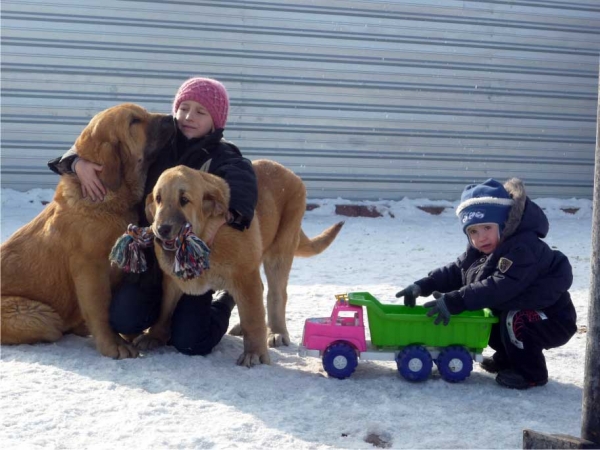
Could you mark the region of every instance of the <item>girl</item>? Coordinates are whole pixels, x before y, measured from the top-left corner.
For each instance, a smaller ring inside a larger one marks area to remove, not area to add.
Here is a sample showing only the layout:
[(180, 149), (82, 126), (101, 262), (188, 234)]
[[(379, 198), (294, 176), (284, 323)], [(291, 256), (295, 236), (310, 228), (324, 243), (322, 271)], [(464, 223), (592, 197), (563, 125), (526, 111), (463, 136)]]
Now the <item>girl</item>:
[[(238, 147), (223, 139), (223, 132), (227, 119), (229, 104), (228, 94), (223, 84), (211, 78), (192, 78), (182, 84), (175, 95), (172, 108), (177, 129), (177, 138), (159, 153), (157, 160), (150, 166), (145, 186), (144, 198), (150, 193), (162, 172), (177, 165), (184, 165), (222, 177), (228, 183), (231, 193), (228, 225), (243, 232), (252, 221), (257, 200), (257, 183), (251, 162), (243, 157)], [(231, 312), (235, 304), (233, 298), (225, 291), (220, 292), (213, 302), (213, 290), (199, 296), (183, 295), (173, 314), (171, 327), (172, 331), (170, 343), (180, 352), (191, 355), (205, 355), (211, 352), (227, 330)], [(110, 309), (110, 323), (115, 331), (124, 335), (137, 335), (155, 323), (159, 316), (162, 293), (162, 276), (151, 248), (145, 250), (149, 269), (141, 274), (130, 274), (114, 294)], [(61, 157), (48, 162), (50, 169), (59, 174), (75, 173), (81, 181), (83, 197), (89, 196), (92, 201), (102, 201), (107, 190), (96, 175), (103, 167), (78, 157), (73, 149)], [(138, 208), (139, 226), (148, 226), (142, 201)]]

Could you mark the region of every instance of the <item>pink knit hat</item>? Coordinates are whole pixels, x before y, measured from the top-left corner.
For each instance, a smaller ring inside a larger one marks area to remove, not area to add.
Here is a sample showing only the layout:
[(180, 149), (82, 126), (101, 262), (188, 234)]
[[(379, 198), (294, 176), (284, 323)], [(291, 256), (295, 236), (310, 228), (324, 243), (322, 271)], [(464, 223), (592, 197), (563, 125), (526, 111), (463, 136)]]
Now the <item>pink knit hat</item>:
[(176, 93), (173, 104), (173, 114), (176, 114), (180, 104), (184, 101), (191, 100), (199, 103), (206, 108), (212, 118), (215, 129), (224, 128), (227, 120), (229, 105), (229, 98), (225, 86), (218, 81), (208, 78), (191, 78), (182, 84)]

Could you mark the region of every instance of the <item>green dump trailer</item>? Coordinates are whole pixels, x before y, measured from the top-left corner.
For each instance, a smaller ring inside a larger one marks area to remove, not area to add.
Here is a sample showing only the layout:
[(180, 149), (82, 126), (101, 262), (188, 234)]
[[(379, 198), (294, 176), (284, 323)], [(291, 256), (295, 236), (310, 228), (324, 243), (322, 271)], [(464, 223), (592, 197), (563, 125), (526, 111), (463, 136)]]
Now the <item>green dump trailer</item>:
[(374, 296), (367, 292), (352, 292), (347, 295), (349, 304), (364, 307), (367, 312), (372, 347), (379, 351), (399, 349), (396, 359), (400, 373), (406, 378), (412, 381), (419, 381), (428, 377), (433, 363), (437, 365), (441, 375), (445, 380), (454, 382), (467, 378), (472, 370), (472, 360), (481, 361), (483, 349), (487, 347), (492, 325), (499, 321), (489, 309), (466, 311), (452, 317), (448, 325), (434, 325), (433, 318), (426, 315), (427, 309), (422, 306), (409, 307), (395, 304), (382, 304)]

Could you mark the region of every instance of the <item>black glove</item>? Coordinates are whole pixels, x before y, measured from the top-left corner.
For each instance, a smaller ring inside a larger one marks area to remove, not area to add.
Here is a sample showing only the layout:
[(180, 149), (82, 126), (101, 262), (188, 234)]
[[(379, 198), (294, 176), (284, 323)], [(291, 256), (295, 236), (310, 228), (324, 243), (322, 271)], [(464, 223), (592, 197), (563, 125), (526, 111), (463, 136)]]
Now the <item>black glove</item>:
[(404, 289), (396, 293), (395, 298), (404, 297), (404, 306), (414, 307), (416, 303), (416, 298), (420, 296), (421, 292), (421, 287), (415, 284), (411, 284)]
[(437, 316), (434, 321), (434, 324), (437, 325), (443, 321), (444, 326), (447, 326), (450, 320), (451, 315), (446, 304), (445, 299), (445, 294), (436, 291), (432, 294), (436, 300), (431, 301), (427, 302), (423, 305), (426, 308), (432, 308), (425, 314), (429, 317), (433, 316), (437, 314)]

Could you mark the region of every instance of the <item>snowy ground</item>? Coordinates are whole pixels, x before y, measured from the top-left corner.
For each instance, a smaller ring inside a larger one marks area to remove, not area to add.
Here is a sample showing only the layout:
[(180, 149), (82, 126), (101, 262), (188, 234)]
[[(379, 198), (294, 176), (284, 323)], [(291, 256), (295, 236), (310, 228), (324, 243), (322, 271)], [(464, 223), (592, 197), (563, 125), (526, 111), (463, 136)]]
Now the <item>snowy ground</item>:
[[(288, 347), (272, 350), (272, 365), (246, 369), (234, 365), (242, 346), (241, 339), (227, 335), (209, 357), (187, 357), (168, 347), (132, 360), (113, 361), (97, 354), (91, 339), (69, 336), (55, 344), (1, 346), (1, 417), (0, 438), (3, 448), (131, 449), (144, 448), (253, 448), (270, 449), (375, 448), (367, 441), (379, 439), (379, 446), (397, 448), (521, 448), (523, 429), (580, 436), (585, 333), (579, 333), (564, 347), (546, 352), (551, 379), (546, 387), (514, 392), (497, 386), (492, 375), (482, 371), (476, 363), (471, 377), (461, 384), (448, 384), (435, 373), (428, 381), (413, 385), (400, 377), (393, 362), (362, 362), (352, 377), (342, 381), (326, 377), (319, 359), (298, 357), (297, 350), (305, 317), (329, 316), (336, 292), (369, 291), (384, 302), (395, 302), (394, 293), (433, 268), (454, 260), (466, 243), (451, 209), (436, 217), (415, 208), (424, 201), (377, 202), (386, 215), (381, 218), (348, 218), (336, 242), (323, 255), (295, 261), (289, 285), (288, 322), (293, 343)], [(551, 220), (549, 243), (569, 255), (576, 279), (571, 290), (580, 326), (586, 325), (589, 296), (591, 201), (539, 199)], [(25, 193), (2, 189), (2, 241), (37, 214), (54, 193), (50, 190), (36, 190)], [(310, 236), (341, 219), (333, 213), (334, 200), (317, 202), (323, 206), (306, 214), (303, 227)], [(582, 208), (575, 216), (563, 213), (559, 208), (568, 205)]]

